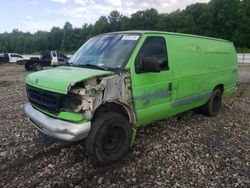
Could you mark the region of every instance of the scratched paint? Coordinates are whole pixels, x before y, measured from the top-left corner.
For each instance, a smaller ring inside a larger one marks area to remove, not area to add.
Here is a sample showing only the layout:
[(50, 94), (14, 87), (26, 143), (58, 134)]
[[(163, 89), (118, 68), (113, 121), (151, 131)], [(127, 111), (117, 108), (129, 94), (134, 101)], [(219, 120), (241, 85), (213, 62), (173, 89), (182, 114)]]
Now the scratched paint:
[(208, 93), (202, 93), (197, 95), (185, 97), (180, 99), (178, 99), (174, 102), (172, 103), (172, 107), (177, 107), (191, 103), (207, 98), (211, 95), (211, 92), (206, 92)]
[(171, 96), (172, 92), (172, 91), (167, 88), (166, 89), (162, 88), (164, 89), (160, 89), (150, 93), (144, 93), (143, 95), (137, 96), (136, 95), (135, 100), (143, 101), (143, 106), (147, 106), (151, 104), (149, 103), (153, 100), (160, 98), (166, 98), (170, 96)]

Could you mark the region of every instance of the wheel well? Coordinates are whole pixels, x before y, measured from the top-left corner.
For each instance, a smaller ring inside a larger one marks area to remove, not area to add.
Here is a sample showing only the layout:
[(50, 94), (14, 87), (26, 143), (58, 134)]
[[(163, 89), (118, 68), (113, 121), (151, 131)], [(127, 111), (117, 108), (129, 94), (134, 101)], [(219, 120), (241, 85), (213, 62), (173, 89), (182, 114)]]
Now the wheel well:
[(224, 90), (224, 85), (222, 84), (217, 85), (214, 89), (215, 90), (216, 89), (220, 89), (222, 94), (223, 94)]
[(108, 102), (106, 103), (105, 103), (99, 106), (95, 111), (93, 116), (92, 121), (94, 120), (103, 113), (109, 112), (113, 112), (121, 114), (129, 121), (130, 121), (130, 118), (127, 110), (122, 105), (112, 102)]

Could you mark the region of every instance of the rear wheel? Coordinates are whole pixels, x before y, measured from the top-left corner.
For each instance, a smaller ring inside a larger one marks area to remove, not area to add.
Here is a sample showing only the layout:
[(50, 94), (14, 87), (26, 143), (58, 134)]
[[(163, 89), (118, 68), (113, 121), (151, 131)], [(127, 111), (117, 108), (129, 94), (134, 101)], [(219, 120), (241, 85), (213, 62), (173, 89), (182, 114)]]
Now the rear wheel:
[(88, 137), (86, 141), (86, 149), (88, 153), (90, 160), (95, 164), (101, 166), (108, 165), (118, 161), (125, 155), (129, 148), (131, 137), (131, 129), (128, 120), (123, 116), (117, 113), (109, 112), (110, 113), (105, 113), (99, 116), (93, 123)]
[(217, 88), (213, 91), (213, 92), (210, 98), (206, 104), (202, 107), (202, 112), (206, 115), (210, 117), (213, 117), (218, 115), (221, 109), (222, 99), (222, 93), (221, 89)]

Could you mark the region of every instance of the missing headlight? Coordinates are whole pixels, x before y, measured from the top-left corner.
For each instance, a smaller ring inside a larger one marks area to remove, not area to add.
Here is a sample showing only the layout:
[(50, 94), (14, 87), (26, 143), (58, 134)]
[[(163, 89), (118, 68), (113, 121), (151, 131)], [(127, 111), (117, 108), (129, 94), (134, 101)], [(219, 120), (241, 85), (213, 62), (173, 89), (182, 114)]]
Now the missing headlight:
[(82, 108), (82, 103), (81, 96), (78, 95), (73, 93), (69, 93), (64, 97), (63, 101), (63, 105), (62, 103), (63, 108), (67, 110), (67, 111), (80, 112)]

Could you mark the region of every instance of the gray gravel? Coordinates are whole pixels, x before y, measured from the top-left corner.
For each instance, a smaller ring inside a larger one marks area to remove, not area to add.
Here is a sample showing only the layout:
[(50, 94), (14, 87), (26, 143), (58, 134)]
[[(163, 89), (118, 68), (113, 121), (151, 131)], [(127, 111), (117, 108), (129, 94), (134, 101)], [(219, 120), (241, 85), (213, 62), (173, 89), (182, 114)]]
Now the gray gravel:
[(250, 67), (241, 67), (239, 84), (237, 93), (224, 98), (222, 113), (217, 118), (208, 118), (194, 112), (190, 111), (164, 121), (158, 122), (139, 130), (135, 145), (121, 162), (104, 168), (98, 168), (93, 166), (88, 159), (82, 143), (72, 145), (52, 144), (43, 143), (32, 126), (28, 122), (23, 111), (23, 105), (26, 101), (25, 86), (23, 81), (26, 74), (22, 66), (0, 66), (0, 187), (95, 187), (99, 186), (106, 187), (125, 187), (129, 186), (142, 187), (171, 187), (250, 187), (250, 80)]

